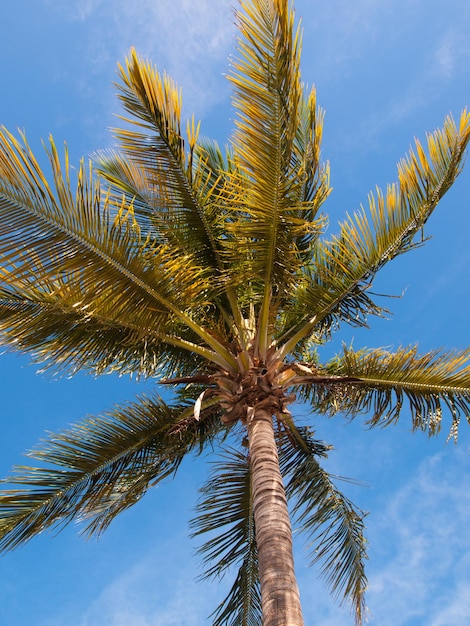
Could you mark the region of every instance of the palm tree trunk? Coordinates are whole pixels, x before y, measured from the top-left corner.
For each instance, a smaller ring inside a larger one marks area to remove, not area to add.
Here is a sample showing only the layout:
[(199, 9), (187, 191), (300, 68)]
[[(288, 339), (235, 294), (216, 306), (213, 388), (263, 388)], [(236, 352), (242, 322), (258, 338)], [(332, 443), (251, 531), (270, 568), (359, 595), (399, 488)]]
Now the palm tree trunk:
[(280, 470), (277, 449), (275, 442), (272, 415), (264, 410), (256, 410), (252, 418), (248, 420), (248, 432), (253, 492), (253, 504), (259, 565), (259, 571), (263, 617), (263, 626), (304, 626), (299, 593), (294, 570), (292, 543), (292, 532), (283, 482)]

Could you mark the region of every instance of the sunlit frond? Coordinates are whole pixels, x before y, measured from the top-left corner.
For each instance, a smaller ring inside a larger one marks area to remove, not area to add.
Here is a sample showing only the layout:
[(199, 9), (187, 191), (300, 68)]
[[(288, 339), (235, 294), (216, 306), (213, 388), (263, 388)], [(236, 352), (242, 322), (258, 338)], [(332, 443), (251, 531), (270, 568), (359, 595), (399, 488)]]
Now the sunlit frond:
[(352, 604), (357, 625), (362, 624), (365, 616), (365, 600), (364, 595), (367, 585), (367, 581), (365, 573), (366, 543), (364, 536), (364, 513), (357, 508), (335, 486), (330, 475), (322, 469), (317, 459), (322, 449), (324, 457), (324, 445), (313, 439), (307, 429), (297, 430), (297, 441), (300, 437), (302, 442), (294, 446), (288, 439), (280, 446), (279, 455), (282, 474), (287, 478), (286, 493), (293, 506), (294, 517), (300, 525), (300, 530), (309, 535), (313, 561), (322, 563), (321, 574), (337, 598)]
[[(187, 124), (188, 148), (186, 153), (180, 126), (181, 93), (167, 76), (161, 76), (154, 66), (142, 59), (132, 50), (124, 68), (120, 67), (120, 98), (131, 117), (126, 120), (131, 126), (116, 131), (122, 153), (102, 153), (97, 156), (98, 170), (110, 185), (108, 202), (113, 206), (119, 206), (123, 196), (133, 204), (136, 220), (149, 239), (168, 243), (173, 250), (184, 256), (191, 254), (211, 277), (213, 299), (224, 316), (232, 315), (236, 329), (241, 329), (241, 316), (231, 285), (233, 278), (228, 272), (222, 251), (227, 239), (224, 222), (226, 212), (219, 199), (227, 194), (223, 158), (213, 159), (218, 149), (206, 141), (198, 143), (199, 126), (192, 120)], [(144, 128), (144, 132), (134, 131), (135, 126)], [(226, 297), (219, 297), (222, 286)]]
[[(181, 92), (166, 74), (162, 76), (152, 64), (139, 57), (132, 49), (125, 65), (119, 67), (119, 98), (130, 117), (124, 118), (128, 125), (115, 131), (121, 149), (126, 158), (139, 170), (139, 175), (144, 183), (145, 194), (162, 230), (174, 230), (173, 237), (178, 239), (180, 250), (193, 252), (209, 266), (217, 267), (218, 246), (208, 218), (200, 201), (201, 191), (208, 182), (193, 178), (193, 154), (197, 143), (198, 127), (193, 122), (188, 125), (188, 145), (186, 150), (181, 127)], [(103, 176), (119, 189), (121, 185), (115, 171), (106, 158), (102, 158), (100, 168)], [(134, 127), (141, 127), (141, 132)]]
[(258, 566), (251, 493), (251, 476), (249, 462), (246, 454), (230, 449), (224, 450), (223, 459), (216, 463), (211, 477), (201, 489), (201, 498), (197, 507), (197, 516), (192, 522), (195, 538), (207, 533), (211, 536), (198, 550), (204, 557), (204, 563), (208, 565), (204, 577), (222, 576), (228, 569), (238, 565), (237, 577), (227, 596), (214, 613), (214, 625), (220, 626), (225, 625), (234, 626), (238, 625), (255, 626), (261, 622), (261, 605), (258, 574)]
[(353, 416), (360, 413), (372, 413), (369, 424), (384, 426), (395, 423), (403, 412), (411, 416), (413, 429), (423, 430), (431, 436), (440, 432), (444, 409), (448, 410), (452, 419), (450, 436), (456, 438), (460, 417), (465, 416), (470, 422), (470, 350), (436, 350), (420, 355), (416, 346), (399, 348), (395, 353), (382, 349), (375, 349), (355, 351), (351, 348), (344, 347), (344, 352), (327, 365), (329, 371), (335, 375), (358, 377), (358, 382), (345, 385), (334, 385), (329, 388), (318, 391), (319, 406), (328, 411), (340, 411)]
[(329, 241), (318, 241), (312, 262), (306, 269), (311, 285), (300, 284), (300, 290), (294, 294), (303, 300), (304, 320), (293, 327), (292, 334), (284, 349), (285, 353), (293, 349), (297, 342), (331, 317), (354, 324), (366, 325), (368, 315), (381, 312), (366, 293), (378, 271), (391, 259), (419, 245), (416, 239), (433, 210), (459, 174), (464, 153), (470, 139), (470, 113), (463, 110), (458, 126), (450, 116), (445, 121), (444, 126), (427, 137), (428, 157), (425, 153), (420, 142), (416, 140), (416, 153), (412, 149), (407, 158), (400, 162), (398, 168), (399, 182), (388, 187), (385, 194), (379, 189), (369, 196), (369, 212), (363, 209), (346, 220), (341, 226), (340, 234)]
[[(44, 531), (79, 521), (87, 535), (102, 533), (118, 514), (137, 502), (151, 486), (176, 473), (184, 456), (216, 448), (223, 453), (202, 490), (191, 532), (202, 540), (203, 578), (233, 575), (234, 584), (212, 615), (214, 626), (258, 626), (276, 612), (277, 622), (301, 623), (300, 598), (295, 584), (288, 502), (299, 531), (307, 537), (314, 561), (335, 597), (352, 605), (357, 625), (364, 623), (365, 564), (364, 513), (336, 488), (335, 479), (319, 465), (331, 448), (305, 428), (298, 428), (287, 408), (297, 399), (309, 402), (318, 414), (366, 415), (370, 426), (395, 424), (406, 406), (414, 429), (438, 434), (445, 411), (451, 414), (451, 435), (455, 438), (462, 415), (470, 421), (470, 350), (433, 351), (419, 356), (416, 347), (354, 351), (351, 347), (322, 366), (319, 347), (342, 322), (367, 327), (369, 315), (385, 315), (370, 289), (377, 273), (391, 260), (423, 243), (426, 221), (459, 174), (470, 135), (470, 114), (464, 109), (457, 124), (448, 116), (442, 129), (428, 135), (426, 150), (419, 141), (398, 166), (398, 182), (369, 195), (369, 206), (346, 218), (336, 236), (324, 237), (327, 219), (319, 212), (330, 192), (329, 167), (321, 158), (324, 113), (317, 105), (315, 89), (306, 90), (300, 76), (301, 31), (290, 0), (240, 0), (236, 16), (239, 29), (238, 53), (229, 76), (234, 92), (235, 129), (226, 148), (202, 137), (194, 117), (181, 124), (182, 95), (174, 81), (132, 50), (119, 70), (118, 96), (125, 112), (116, 131), (117, 149), (98, 153), (93, 164), (73, 170), (51, 140), (47, 149), (51, 170), (50, 182), (25, 141), (0, 128), (0, 340), (12, 348), (28, 353), (58, 374), (83, 369), (154, 377), (173, 394), (172, 406), (155, 395), (115, 409), (51, 436), (28, 455), (38, 466), (17, 466), (0, 490), (0, 551), (12, 549)], [(240, 449), (227, 447), (239, 435)]]
[(322, 182), (325, 176), (318, 164), (321, 118), (310, 110), (316, 106), (312, 99), (304, 106), (300, 72), (300, 54), (301, 36), (299, 27), (295, 25), (293, 12), (286, 2), (273, 0), (262, 4), (242, 1), (237, 17), (240, 29), (239, 58), (235, 61), (230, 79), (234, 87), (234, 105), (237, 109), (236, 130), (232, 140), (235, 160), (248, 182), (235, 203), (234, 219), (228, 225), (237, 237), (233, 247), (233, 257), (247, 259), (253, 283), (257, 284), (262, 303), (259, 342), (262, 351), (266, 349), (266, 335), (271, 309), (271, 300), (288, 293), (295, 272), (302, 263), (299, 251), (319, 233), (321, 226), (313, 217), (327, 193)]
[(193, 421), (191, 428), (172, 436), (171, 431), (186, 407), (171, 407), (157, 397), (145, 398), (101, 416), (88, 418), (70, 429), (51, 436), (37, 449), (27, 454), (41, 463), (38, 467), (18, 466), (6, 481), (8, 487), (0, 491), (0, 548), (4, 550), (13, 548), (49, 528), (63, 526), (74, 520), (84, 522), (84, 533), (101, 533), (117, 515), (140, 499), (148, 487), (175, 473), (184, 455), (196, 448), (200, 442), (212, 440), (220, 428), (220, 421), (208, 418), (202, 422)]
[(65, 303), (84, 311), (99, 312), (100, 303), (113, 310), (116, 320), (120, 315), (137, 318), (142, 327), (167, 331), (166, 323), (176, 321), (217, 351), (215, 359), (229, 367), (233, 359), (227, 350), (208, 332), (186, 313), (186, 309), (206, 305), (208, 292), (212, 293), (214, 286), (205, 269), (197, 265), (193, 257), (182, 254), (167, 245), (143, 245), (141, 232), (132, 218), (132, 207), (124, 207), (113, 219), (101, 197), (99, 186), (83, 166), (79, 170), (76, 191), (71, 185), (67, 156), (63, 167), (54, 144), (51, 139), (50, 157), (54, 179), (55, 193), (49, 185), (29, 147), (4, 130), (0, 135), (0, 237), (1, 281), (18, 291), (34, 289), (43, 293), (46, 300), (50, 297), (65, 299)]
[[(223, 275), (226, 279), (225, 284), (227, 295), (232, 298), (231, 307), (239, 332), (243, 325), (238, 311), (249, 308), (254, 299), (259, 301), (259, 292), (256, 288), (258, 277), (253, 275), (250, 255), (246, 253), (248, 242), (242, 230), (236, 227), (236, 222), (243, 209), (243, 198), (249, 186), (249, 179), (236, 162), (232, 150), (228, 146), (223, 153), (217, 143), (202, 138), (195, 149), (194, 162), (194, 178), (202, 181), (197, 187), (203, 195), (201, 202), (211, 222), (214, 234), (220, 246), (220, 261)], [(236, 293), (236, 302), (233, 302), (233, 293)]]

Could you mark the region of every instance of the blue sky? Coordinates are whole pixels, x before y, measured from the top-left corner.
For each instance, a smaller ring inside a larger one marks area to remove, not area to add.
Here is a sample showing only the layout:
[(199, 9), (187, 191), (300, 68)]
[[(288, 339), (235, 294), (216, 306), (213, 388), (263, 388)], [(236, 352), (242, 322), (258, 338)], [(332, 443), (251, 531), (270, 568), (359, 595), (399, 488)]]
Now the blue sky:
[[(118, 110), (112, 85), (116, 66), (132, 45), (174, 76), (183, 88), (185, 110), (203, 119), (202, 132), (223, 142), (231, 130), (233, 115), (228, 84), (224, 77), (235, 38), (229, 0), (68, 0), (24, 0), (1, 5), (0, 69), (3, 87), (0, 102), (0, 123), (11, 129), (25, 129), (30, 143), (36, 148), (51, 132), (59, 144), (67, 140), (73, 162), (113, 143), (107, 128), (115, 123), (113, 116)], [(366, 202), (368, 190), (396, 179), (396, 164), (416, 137), (441, 125), (449, 111), (456, 117), (470, 101), (470, 4), (465, 0), (332, 0), (325, 2), (297, 0), (296, 7), (304, 27), (303, 77), (306, 83), (317, 85), (319, 103), (326, 109), (324, 156), (331, 161), (333, 193), (324, 208), (331, 214), (331, 232), (340, 218)], [(370, 623), (382, 626), (459, 626), (470, 621), (470, 555), (469, 426), (462, 424), (458, 447), (446, 442), (446, 433), (433, 440), (411, 432), (405, 410), (396, 428), (369, 432), (359, 420), (353, 423), (309, 417), (319, 436), (335, 446), (327, 466), (332, 472), (359, 480), (364, 485), (344, 487), (358, 505), (368, 510)], [(188, 522), (208, 463), (191, 461), (184, 466), (176, 480), (151, 491), (140, 503), (117, 519), (99, 542), (82, 540), (73, 525), (56, 536), (44, 535), (0, 560), (0, 624), (11, 626), (197, 626), (205, 623), (227, 583), (196, 583), (199, 568), (194, 543), (187, 540)], [(396, 346), (419, 342), (422, 351), (443, 346), (462, 348), (470, 345), (468, 283), (470, 216), (470, 168), (469, 164), (428, 223), (427, 234), (433, 237), (425, 246), (396, 260), (380, 274), (373, 290), (404, 297), (385, 302), (394, 312), (392, 320), (374, 320), (370, 330), (343, 329), (340, 338), (359, 346)], [(27, 358), (5, 353), (0, 359), (2, 433), (0, 475), (5, 475), (13, 463), (22, 463), (21, 452), (33, 446), (46, 430), (57, 430), (87, 414), (102, 411), (152, 386), (109, 376), (98, 380), (85, 376), (56, 381), (49, 375), (38, 375)], [(306, 624), (347, 626), (353, 623), (348, 611), (333, 603), (298, 545), (297, 564)]]

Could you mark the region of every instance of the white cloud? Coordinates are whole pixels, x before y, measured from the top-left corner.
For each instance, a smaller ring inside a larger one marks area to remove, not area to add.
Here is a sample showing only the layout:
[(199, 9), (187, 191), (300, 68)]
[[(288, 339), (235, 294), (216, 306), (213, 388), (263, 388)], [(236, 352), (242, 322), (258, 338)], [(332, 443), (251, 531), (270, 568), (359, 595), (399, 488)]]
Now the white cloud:
[(145, 559), (138, 562), (126, 572), (110, 582), (102, 589), (82, 616), (66, 622), (83, 626), (168, 626), (197, 626), (207, 622), (208, 615), (213, 611), (218, 601), (217, 588), (196, 580), (199, 573), (197, 560), (189, 555), (190, 550), (187, 536), (176, 534), (160, 545), (158, 551), (152, 549)]
[(467, 67), (470, 59), (470, 46), (468, 43), (468, 33), (465, 22), (458, 27), (457, 25), (447, 29), (438, 42), (435, 50), (433, 54), (432, 65), (433, 71), (436, 77), (446, 80), (451, 80), (461, 67)]
[(470, 596), (470, 586), (467, 580), (459, 583), (445, 595), (445, 600), (442, 607), (434, 618), (429, 622), (429, 626), (461, 626), (470, 623), (470, 604), (468, 600)]
[(315, 7), (307, 0), (296, 0), (297, 12), (304, 19), (304, 75), (308, 82), (314, 81), (319, 88), (319, 100), (321, 104), (325, 93), (331, 104), (327, 104), (327, 125), (339, 101), (342, 105), (341, 117), (334, 121), (334, 144), (354, 153), (354, 160), (360, 154), (383, 147), (388, 131), (404, 126), (406, 122), (414, 118), (423, 119), (433, 107), (442, 106), (442, 117), (450, 110), (463, 106), (455, 94), (461, 92), (463, 100), (468, 97), (464, 87), (469, 81), (468, 71), (470, 55), (468, 32), (470, 25), (470, 6), (461, 0), (450, 0), (444, 5), (436, 0), (400, 0), (396, 2), (373, 0), (359, 0), (355, 2), (336, 0)]
[(429, 623), (433, 617), (433, 626), (449, 626), (456, 623), (457, 616), (469, 615), (465, 600), (470, 592), (470, 535), (466, 531), (470, 514), (470, 495), (466, 487), (468, 472), (468, 451), (458, 450), (454, 454), (446, 452), (424, 459), (414, 477), (391, 498), (378, 519), (376, 513), (371, 520), (369, 535), (373, 565), (370, 570), (370, 586), (368, 597), (372, 612), (372, 623), (388, 626), (413, 623), (413, 619), (423, 620), (415, 623)]
[(141, 54), (149, 58), (162, 70), (168, 71), (184, 89), (184, 97), (189, 109), (200, 115), (226, 96), (228, 89), (222, 81), (222, 74), (227, 68), (227, 58), (232, 47), (234, 27), (230, 0), (173, 0), (136, 0), (132, 2), (125, 0), (88, 0), (84, 2), (76, 0), (65, 7), (55, 4), (52, 8), (62, 14), (64, 19), (79, 21), (87, 42), (87, 48), (84, 52), (84, 61), (88, 65), (86, 74), (89, 79), (89, 72), (113, 80), (116, 61), (121, 61), (132, 46)]
[[(155, 575), (155, 564), (147, 559), (107, 586), (100, 594), (86, 612), (80, 622), (80, 626), (126, 626), (130, 623), (134, 626), (167, 626), (176, 625), (195, 626), (207, 617), (209, 610), (201, 610), (201, 594), (196, 591), (193, 576), (186, 571), (175, 572), (166, 567), (164, 586), (161, 579)], [(173, 584), (170, 590), (167, 585), (171, 578)], [(162, 568), (160, 563), (157, 568)]]
[[(102, 4), (103, 0), (73, 0), (68, 2), (66, 12), (68, 19), (82, 21), (88, 19), (96, 10)], [(55, 0), (43, 0), (44, 4), (51, 9), (55, 9), (61, 12), (65, 9)]]

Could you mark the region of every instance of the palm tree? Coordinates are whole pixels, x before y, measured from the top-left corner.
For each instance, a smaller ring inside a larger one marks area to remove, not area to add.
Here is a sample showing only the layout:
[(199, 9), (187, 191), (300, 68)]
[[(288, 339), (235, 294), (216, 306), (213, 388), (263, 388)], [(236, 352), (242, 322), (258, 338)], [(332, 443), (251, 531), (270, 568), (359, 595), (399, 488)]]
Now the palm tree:
[(420, 142), (398, 166), (398, 182), (369, 196), (369, 205), (341, 223), (337, 236), (325, 237), (326, 220), (318, 211), (330, 193), (328, 166), (320, 158), (323, 117), (313, 90), (306, 94), (300, 78), (301, 34), (288, 0), (241, 0), (237, 18), (239, 28), (238, 57), (230, 74), (238, 120), (228, 148), (199, 137), (199, 124), (190, 118), (183, 140), (180, 90), (133, 50), (119, 72), (119, 96), (126, 114), (116, 136), (120, 150), (98, 154), (93, 165), (82, 164), (73, 184), (66, 152), (62, 159), (51, 138), (48, 150), (52, 173), (50, 184), (26, 142), (3, 129), (0, 135), (0, 320), (3, 342), (60, 372), (117, 372), (152, 378), (173, 389), (169, 403), (155, 393), (54, 435), (29, 454), (39, 466), (15, 468), (0, 496), (0, 548), (10, 550), (50, 527), (61, 527), (73, 520), (82, 520), (86, 534), (100, 534), (118, 514), (138, 501), (149, 487), (174, 474), (187, 454), (198, 454), (215, 444), (224, 451), (202, 492), (192, 533), (208, 537), (200, 549), (210, 577), (235, 569), (234, 585), (213, 614), (213, 624), (301, 625), (303, 621), (293, 562), (290, 515), (312, 543), (327, 583), (342, 601), (351, 601), (357, 624), (364, 619), (365, 561), (364, 516), (339, 490), (320, 464), (330, 447), (316, 439), (309, 427), (296, 422), (288, 407), (297, 399), (319, 413), (368, 416), (370, 426), (393, 425), (404, 411), (414, 427), (435, 436), (446, 413), (450, 415), (450, 436), (456, 436), (460, 416), (470, 412), (470, 350), (420, 353), (415, 348), (344, 350), (322, 365), (317, 354), (340, 323), (366, 327), (369, 316), (385, 313), (369, 290), (377, 273), (388, 261), (420, 244), (426, 220), (457, 177), (470, 135), (470, 115), (464, 110), (457, 125), (450, 116), (442, 128), (427, 137), (427, 151)]

